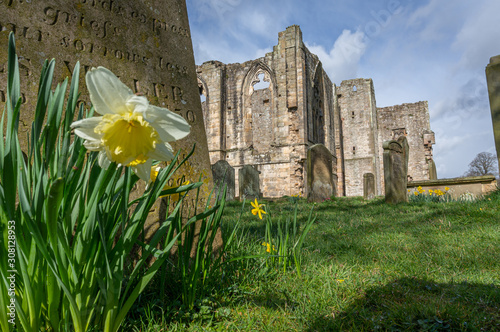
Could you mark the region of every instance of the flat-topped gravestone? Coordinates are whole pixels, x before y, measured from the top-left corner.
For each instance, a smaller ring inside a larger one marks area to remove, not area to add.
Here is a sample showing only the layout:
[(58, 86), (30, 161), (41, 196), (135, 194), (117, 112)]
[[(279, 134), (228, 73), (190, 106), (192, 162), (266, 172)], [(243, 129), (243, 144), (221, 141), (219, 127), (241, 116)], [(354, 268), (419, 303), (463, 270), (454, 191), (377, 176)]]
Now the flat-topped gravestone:
[(316, 144), (307, 150), (307, 195), (309, 201), (320, 202), (331, 198), (332, 195), (335, 195), (335, 188), (332, 167), (333, 156), (329, 150), (322, 144)]
[(216, 193), (221, 189), (221, 195), (225, 185), (227, 189), (226, 196), (226, 201), (235, 200), (235, 170), (227, 161), (223, 160), (218, 160), (212, 167), (212, 172), (215, 189), (214, 192)]
[[(23, 103), (19, 127), (22, 149), (26, 147), (25, 137), (30, 129), (37, 96), (37, 86), (42, 65), (45, 59), (56, 59), (54, 82), (59, 82), (70, 76), (77, 61), (81, 64), (80, 90), (81, 94), (79, 104), (83, 103), (87, 109), (91, 107), (84, 79), (86, 71), (94, 67), (103, 66), (109, 69), (136, 93), (145, 94), (152, 105), (164, 107), (184, 117), (191, 126), (191, 133), (185, 138), (172, 144), (174, 151), (181, 150), (181, 157), (190, 151), (195, 142), (197, 151), (177, 173), (177, 178), (171, 179), (170, 185), (181, 184), (181, 176), (192, 182), (198, 181), (201, 173), (203, 182), (200, 206), (204, 206), (212, 185), (211, 172), (198, 88), (190, 31), (185, 0), (145, 0), (127, 1), (105, 0), (2, 0), (0, 4), (0, 107), (4, 109), (6, 90), (7, 41), (10, 30), (15, 33), (20, 70)], [(158, 228), (158, 222), (148, 221), (148, 237)], [(192, 205), (195, 198), (187, 196), (188, 203)], [(160, 206), (156, 203), (156, 215), (160, 214)]]
[(239, 200), (248, 199), (252, 200), (256, 198), (260, 198), (259, 171), (254, 168), (253, 166), (249, 165), (245, 165), (238, 171), (239, 193)]
[(500, 55), (491, 58), (489, 63), (486, 68), (486, 73), (488, 88), (490, 105), (493, 127), (494, 134), (496, 146), (496, 150), (498, 161), (498, 165), (500, 165)]
[(385, 201), (388, 203), (396, 203), (408, 201), (407, 190), (407, 181), (409, 150), (409, 146), (405, 136), (402, 136), (397, 140), (384, 141), (383, 146), (384, 151), (383, 153), (385, 192)]
[(375, 196), (375, 177), (373, 173), (365, 173), (363, 176), (363, 189), (364, 195), (363, 195), (365, 200), (370, 200), (374, 198)]

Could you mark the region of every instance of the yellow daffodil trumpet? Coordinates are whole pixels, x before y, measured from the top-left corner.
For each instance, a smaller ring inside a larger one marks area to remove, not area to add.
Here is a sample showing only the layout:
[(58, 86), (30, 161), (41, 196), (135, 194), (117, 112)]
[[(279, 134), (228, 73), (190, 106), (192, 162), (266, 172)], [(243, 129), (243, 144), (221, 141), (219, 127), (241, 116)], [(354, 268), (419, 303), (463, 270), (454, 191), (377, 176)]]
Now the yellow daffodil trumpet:
[(183, 117), (166, 109), (150, 105), (146, 97), (136, 95), (110, 71), (102, 66), (90, 70), (86, 75), (86, 82), (91, 101), (97, 113), (103, 115), (76, 121), (71, 126), (77, 135), (85, 140), (84, 145), (89, 151), (99, 151), (99, 165), (106, 169), (113, 161), (120, 166), (130, 166), (140, 178), (147, 182), (151, 181), (151, 168), (153, 159), (161, 161), (169, 161), (173, 159), (172, 148), (169, 143), (183, 138), (189, 134), (190, 126)]

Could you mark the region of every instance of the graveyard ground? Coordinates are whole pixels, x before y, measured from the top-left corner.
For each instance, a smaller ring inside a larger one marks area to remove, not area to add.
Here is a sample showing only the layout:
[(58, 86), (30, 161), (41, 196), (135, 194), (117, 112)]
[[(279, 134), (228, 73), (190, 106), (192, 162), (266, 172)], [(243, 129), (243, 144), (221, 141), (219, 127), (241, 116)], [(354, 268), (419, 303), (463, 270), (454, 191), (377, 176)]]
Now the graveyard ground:
[[(287, 272), (266, 266), (266, 260), (261, 257), (227, 263), (224, 280), (211, 284), (210, 295), (198, 302), (194, 310), (183, 310), (178, 301), (172, 298), (162, 304), (154, 283), (131, 313), (124, 330), (147, 331), (419, 331), (500, 331), (500, 190), (483, 199), (473, 202), (431, 203), (427, 202), (387, 205), (380, 196), (370, 202), (359, 198), (340, 198), (316, 204), (314, 212), (317, 218), (304, 243), (301, 277), (291, 267)], [(238, 241), (232, 249), (232, 256), (265, 254), (267, 248), (262, 245), (266, 223), (250, 213), (251, 208), (248, 202), (243, 211)], [(261, 202), (266, 204), (274, 222), (293, 214), (293, 198), (284, 199)], [(230, 202), (225, 211), (225, 230), (231, 229), (238, 220), (242, 204), (238, 202)], [(298, 221), (303, 226), (312, 205), (301, 198), (298, 202)]]

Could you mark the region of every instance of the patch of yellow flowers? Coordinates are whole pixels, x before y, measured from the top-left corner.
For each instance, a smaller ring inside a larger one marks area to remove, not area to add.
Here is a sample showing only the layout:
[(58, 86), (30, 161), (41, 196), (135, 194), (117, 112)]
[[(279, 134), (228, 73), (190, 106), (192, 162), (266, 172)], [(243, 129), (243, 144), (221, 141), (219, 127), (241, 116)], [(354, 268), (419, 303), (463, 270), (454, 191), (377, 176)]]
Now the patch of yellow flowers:
[[(446, 194), (449, 190), (450, 188), (448, 187), (444, 187), (445, 191), (443, 192), (442, 190), (438, 189), (433, 190), (431, 189), (428, 190), (428, 195), (431, 196), (434, 194), (436, 196), (442, 196)], [(419, 187), (417, 187), (416, 191), (413, 192), (415, 196), (421, 195), (425, 195), (425, 194), (427, 190), (423, 189), (420, 185)], [(408, 192), (411, 192), (410, 188), (409, 190), (408, 188)]]
[(271, 243), (263, 242), (262, 245), (266, 247), (266, 252), (269, 253), (274, 252), (276, 251), (275, 246), (270, 244)]

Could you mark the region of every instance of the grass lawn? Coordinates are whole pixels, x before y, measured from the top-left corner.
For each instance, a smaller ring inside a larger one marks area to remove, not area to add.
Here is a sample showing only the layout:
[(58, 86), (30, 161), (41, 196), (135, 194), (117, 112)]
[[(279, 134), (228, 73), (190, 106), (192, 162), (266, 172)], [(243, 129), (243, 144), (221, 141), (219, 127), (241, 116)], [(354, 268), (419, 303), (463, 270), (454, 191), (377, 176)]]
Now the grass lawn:
[[(368, 202), (360, 198), (340, 198), (316, 204), (314, 208), (315, 222), (306, 238), (302, 251), (301, 277), (292, 266), (286, 272), (266, 263), (266, 248), (263, 244), (266, 223), (250, 213), (251, 207), (247, 202), (242, 214), (238, 240), (229, 257), (259, 254), (263, 256), (228, 263), (222, 279), (212, 285), (211, 296), (200, 300), (195, 312), (184, 312), (178, 301), (155, 305), (154, 300), (156, 290), (154, 284), (130, 317), (128, 330), (151, 331), (377, 331), (500, 331), (500, 190), (484, 199), (467, 203), (452, 202), (444, 203), (427, 202), (387, 205), (381, 197)], [(274, 201), (263, 201), (274, 224), (284, 220), (294, 212), (293, 198), (286, 198)], [(237, 222), (242, 206), (241, 202), (230, 202), (224, 211), (224, 231), (231, 230)], [(298, 224), (304, 226), (312, 204), (301, 198), (298, 202)]]

